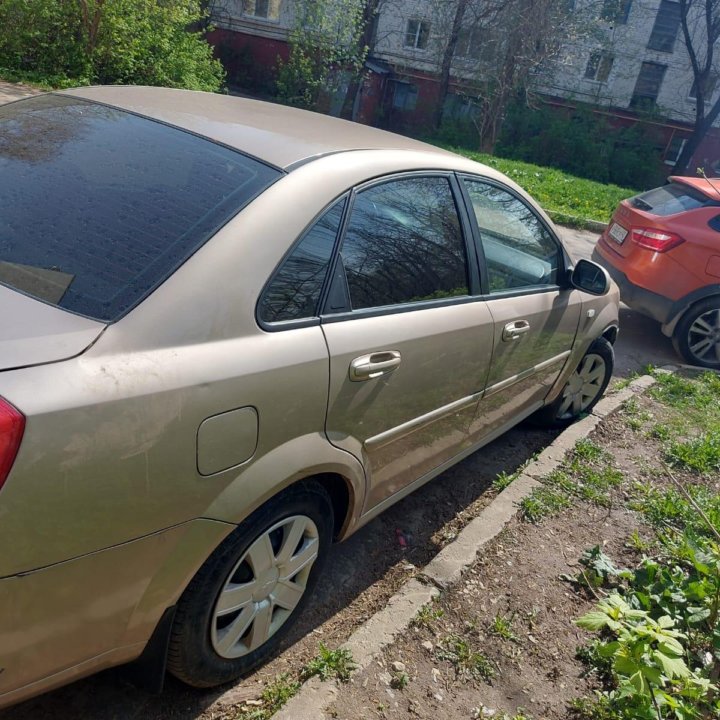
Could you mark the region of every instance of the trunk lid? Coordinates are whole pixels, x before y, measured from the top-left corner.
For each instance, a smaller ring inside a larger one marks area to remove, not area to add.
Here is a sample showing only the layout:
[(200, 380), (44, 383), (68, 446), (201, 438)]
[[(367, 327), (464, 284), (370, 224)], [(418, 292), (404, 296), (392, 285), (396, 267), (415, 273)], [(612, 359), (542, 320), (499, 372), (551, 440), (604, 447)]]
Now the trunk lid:
[(105, 328), (105, 324), (70, 313), (0, 284), (0, 371), (59, 361), (78, 355), (90, 346)]

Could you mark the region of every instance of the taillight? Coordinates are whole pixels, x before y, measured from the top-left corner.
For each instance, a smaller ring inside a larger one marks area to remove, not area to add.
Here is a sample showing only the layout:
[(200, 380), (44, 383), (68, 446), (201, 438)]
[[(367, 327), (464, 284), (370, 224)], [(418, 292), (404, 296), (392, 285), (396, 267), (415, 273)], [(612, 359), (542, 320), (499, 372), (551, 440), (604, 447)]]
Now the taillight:
[(14, 407), (0, 397), (0, 487), (1, 489), (13, 465), (22, 439), (25, 427), (25, 417)]
[(685, 241), (678, 234), (647, 228), (633, 228), (631, 233), (632, 241), (641, 247), (662, 253), (667, 251), (679, 245)]

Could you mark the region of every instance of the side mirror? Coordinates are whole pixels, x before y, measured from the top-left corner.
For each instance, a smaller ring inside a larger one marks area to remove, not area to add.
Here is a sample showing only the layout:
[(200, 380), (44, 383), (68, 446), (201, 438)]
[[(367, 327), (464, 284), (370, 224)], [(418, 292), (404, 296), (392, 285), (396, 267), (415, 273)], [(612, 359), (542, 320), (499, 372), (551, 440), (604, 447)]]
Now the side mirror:
[(610, 279), (606, 270), (599, 265), (586, 259), (580, 259), (570, 274), (570, 284), (575, 288), (591, 294), (600, 296), (606, 294), (610, 287)]

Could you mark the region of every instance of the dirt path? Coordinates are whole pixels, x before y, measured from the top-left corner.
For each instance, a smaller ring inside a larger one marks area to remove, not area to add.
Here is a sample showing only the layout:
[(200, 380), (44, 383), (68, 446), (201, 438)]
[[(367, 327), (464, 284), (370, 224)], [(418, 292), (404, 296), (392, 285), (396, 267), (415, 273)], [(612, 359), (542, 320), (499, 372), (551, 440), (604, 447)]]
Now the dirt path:
[[(642, 451), (622, 415), (608, 419), (593, 439), (614, 457), (615, 466), (622, 470), (627, 482), (614, 493), (611, 509), (578, 502), (557, 517), (537, 525), (516, 520), (484, 550), (459, 586), (444, 595), (402, 640), (386, 650), (379, 661), (342, 688), (328, 715), (342, 720), (442, 718), (532, 718), (536, 720), (567, 720), (569, 701), (591, 693), (594, 686), (576, 652), (589, 636), (571, 623), (594, 605), (593, 597), (577, 590), (560, 576), (579, 574), (578, 560), (584, 550), (599, 544), (620, 566), (632, 566), (640, 556), (628, 547), (628, 537), (636, 530), (642, 535), (650, 534), (638, 516), (626, 508), (622, 500), (633, 478), (653, 477), (652, 460), (657, 450), (650, 441)], [(649, 408), (646, 397), (641, 402)]]

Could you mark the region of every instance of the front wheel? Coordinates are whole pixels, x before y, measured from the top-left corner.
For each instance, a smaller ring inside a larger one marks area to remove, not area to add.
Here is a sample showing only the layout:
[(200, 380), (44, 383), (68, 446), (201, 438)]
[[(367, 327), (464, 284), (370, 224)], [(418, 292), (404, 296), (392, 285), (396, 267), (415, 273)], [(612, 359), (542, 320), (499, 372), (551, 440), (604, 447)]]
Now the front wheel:
[(691, 307), (683, 316), (677, 326), (673, 335), (673, 344), (677, 352), (690, 364), (716, 369), (720, 368), (720, 298), (710, 298)]
[(536, 413), (534, 420), (539, 424), (551, 427), (562, 427), (570, 424), (584, 414), (589, 413), (602, 396), (611, 378), (614, 366), (614, 351), (610, 342), (603, 336), (593, 342), (576, 369), (566, 383), (558, 397), (550, 404)]
[(276, 649), (310, 594), (323, 565), (332, 536), (333, 520), (332, 504), (324, 488), (316, 482), (308, 482), (292, 488), (269, 501), (246, 520), (219, 546), (198, 572), (178, 602), (168, 653), (168, 670), (181, 680), (194, 687), (210, 687), (234, 680), (265, 661)]

